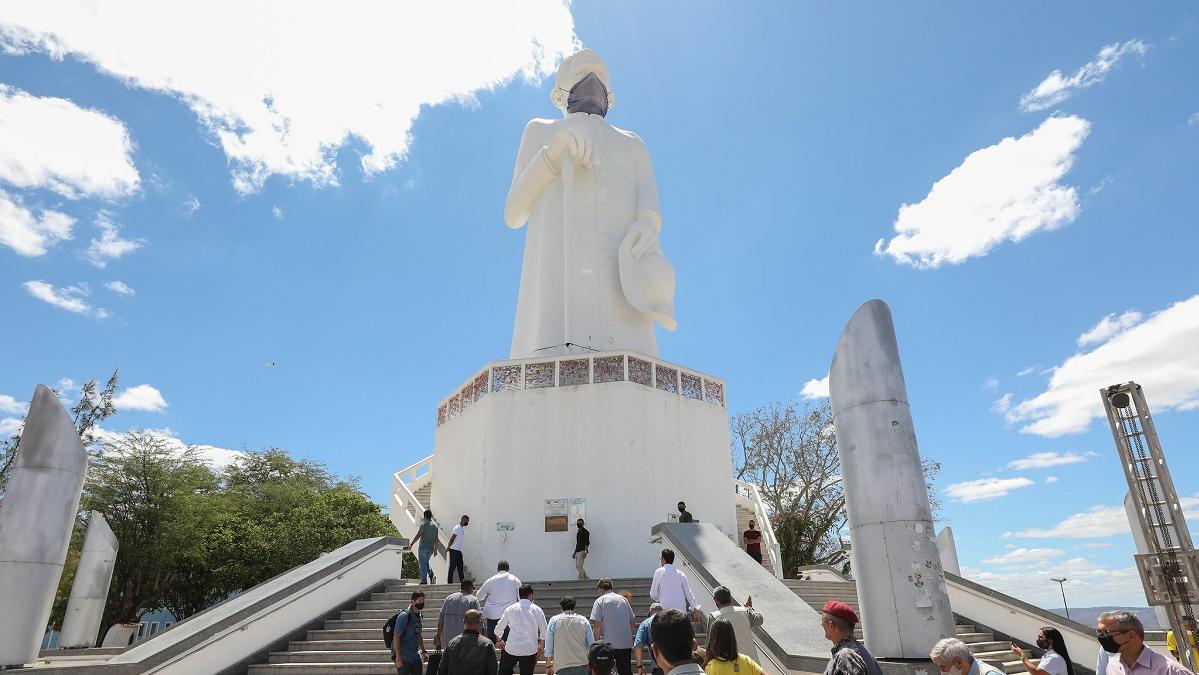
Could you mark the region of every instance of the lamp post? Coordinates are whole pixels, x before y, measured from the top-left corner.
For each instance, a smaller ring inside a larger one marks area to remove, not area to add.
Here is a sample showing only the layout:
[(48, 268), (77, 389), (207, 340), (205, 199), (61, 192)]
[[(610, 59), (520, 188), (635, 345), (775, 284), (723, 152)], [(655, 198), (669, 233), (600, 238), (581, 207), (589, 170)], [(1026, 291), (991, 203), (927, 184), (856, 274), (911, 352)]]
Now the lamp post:
[(1067, 620), (1070, 618), (1069, 610), (1064, 591), (1064, 583), (1068, 580), (1065, 576), (1061, 578), (1051, 578), (1052, 581), (1059, 583), (1060, 588)]

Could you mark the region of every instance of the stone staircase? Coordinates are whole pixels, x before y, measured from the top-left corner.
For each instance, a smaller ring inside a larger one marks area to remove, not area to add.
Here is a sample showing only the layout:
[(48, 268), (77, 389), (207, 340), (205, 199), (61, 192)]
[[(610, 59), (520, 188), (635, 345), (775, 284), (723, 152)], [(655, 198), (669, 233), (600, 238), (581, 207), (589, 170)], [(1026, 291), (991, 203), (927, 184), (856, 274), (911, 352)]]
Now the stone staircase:
[[(979, 631), (975, 625), (967, 623), (968, 619), (955, 615), (955, 626), (956, 636), (969, 646), (974, 656), (1010, 674), (1022, 673), (1026, 672), (1024, 667), (1011, 651), (1007, 641), (997, 640), (993, 633)], [(827, 600), (838, 600), (851, 606), (856, 612), (860, 611), (856, 586), (855, 582), (803, 581), (787, 579), (783, 583), (817, 611)], [(862, 640), (862, 632), (859, 627), (857, 637)]]
[[(739, 546), (744, 550), (745, 548), (744, 533), (748, 528), (748, 524), (750, 520), (756, 520), (753, 511), (738, 504), (736, 508), (738, 540)], [(769, 553), (765, 550), (765, 546), (763, 543), (763, 566), (774, 575), (774, 568)], [(755, 523), (760, 530), (762, 523)]]
[[(413, 493), (419, 504), (423, 505), (423, 508), (429, 508), (433, 486), (433, 481), (429, 481), (422, 487)], [(442, 519), (437, 519), (435, 513), (435, 518), (445, 531), (450, 532), (458, 521), (458, 517), (462, 514), (450, 514), (445, 521), (448, 525), (442, 523)], [(464, 565), (464, 572), (467, 578), (473, 578), (469, 566)], [(482, 584), (481, 579), (477, 583)], [(446, 543), (442, 541), (442, 546)], [(457, 590), (456, 586), (453, 590)], [(455, 578), (457, 581), (457, 574)]]
[[(382, 626), (396, 611), (407, 606), (413, 590), (420, 588), (426, 592), (426, 605), (423, 614), (423, 632), (427, 648), (432, 652), (438, 614), (446, 597), (459, 589), (456, 584), (418, 586), (409, 582), (397, 581), (386, 585), (382, 592), (373, 593), (369, 600), (359, 601), (355, 609), (343, 611), (338, 618), (326, 620), (322, 629), (308, 631), (305, 640), (290, 642), (287, 651), (270, 653), (269, 663), (251, 665), (248, 672), (252, 675), (278, 675), (283, 673), (305, 675), (362, 674), (394, 675), (395, 669), (382, 639)], [(533, 582), (536, 604), (542, 608), (548, 619), (560, 612), (559, 599), (567, 595), (574, 596), (579, 614), (589, 615), (595, 596), (595, 580), (577, 581)], [(639, 621), (648, 615), (650, 578), (613, 579), (616, 592), (627, 590), (634, 595), (633, 609)], [(544, 673), (544, 662), (538, 662), (536, 673)], [(697, 637), (701, 642), (707, 638), (701, 634)], [(475, 581), (481, 586), (483, 579)]]

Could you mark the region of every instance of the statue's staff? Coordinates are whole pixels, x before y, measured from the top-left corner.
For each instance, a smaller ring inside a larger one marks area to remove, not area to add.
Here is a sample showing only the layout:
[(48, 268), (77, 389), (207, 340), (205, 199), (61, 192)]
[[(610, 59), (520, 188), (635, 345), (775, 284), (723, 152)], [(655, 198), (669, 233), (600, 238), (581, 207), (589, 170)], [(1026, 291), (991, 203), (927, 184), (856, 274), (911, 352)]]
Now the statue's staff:
[(563, 339), (565, 351), (570, 353), (571, 341), (571, 310), (570, 293), (571, 259), (569, 242), (570, 232), (572, 224), (571, 209), (574, 178), (574, 168), (573, 159), (570, 152), (564, 152), (560, 158), (560, 172), (563, 193), (562, 200), (563, 213), (562, 222), (563, 295)]

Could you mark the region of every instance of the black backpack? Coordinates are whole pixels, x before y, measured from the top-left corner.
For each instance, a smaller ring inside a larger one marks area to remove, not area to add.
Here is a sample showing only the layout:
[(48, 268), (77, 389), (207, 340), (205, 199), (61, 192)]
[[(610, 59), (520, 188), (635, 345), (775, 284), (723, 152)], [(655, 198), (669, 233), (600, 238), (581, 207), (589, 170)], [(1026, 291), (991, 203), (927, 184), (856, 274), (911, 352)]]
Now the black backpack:
[(385, 624), (383, 628), (383, 634), (384, 642), (389, 650), (393, 648), (393, 643), (398, 617), (402, 614), (406, 614), (408, 624), (414, 616), (414, 615), (405, 609), (399, 611), (390, 618)]

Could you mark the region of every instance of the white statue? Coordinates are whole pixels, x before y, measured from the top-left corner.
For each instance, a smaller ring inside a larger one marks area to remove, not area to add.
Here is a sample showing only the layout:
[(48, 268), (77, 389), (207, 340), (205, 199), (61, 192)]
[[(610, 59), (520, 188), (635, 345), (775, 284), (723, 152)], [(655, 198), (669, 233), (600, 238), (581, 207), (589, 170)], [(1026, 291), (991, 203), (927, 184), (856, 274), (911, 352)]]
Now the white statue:
[(586, 49), (566, 59), (559, 68), (550, 100), (565, 114), (563, 120), (533, 119), (524, 130), (505, 207), (505, 223), (511, 228), (520, 228), (527, 220), (528, 230), (511, 352), (512, 358), (622, 349), (657, 356), (653, 321), (672, 331), (676, 325), (673, 315), (674, 271), (658, 246), (661, 221), (656, 184), (648, 151), (639, 136), (612, 126), (603, 118), (614, 102), (608, 68), (596, 53)]

